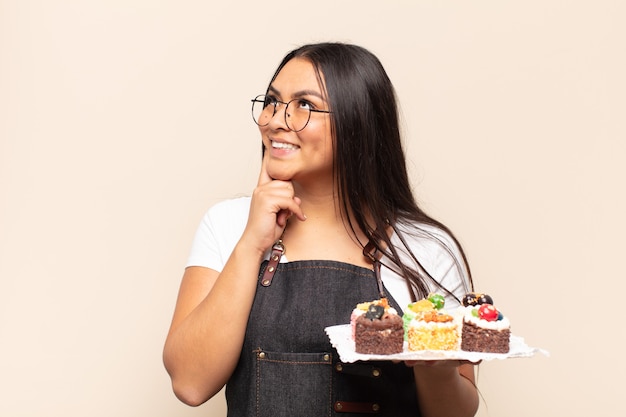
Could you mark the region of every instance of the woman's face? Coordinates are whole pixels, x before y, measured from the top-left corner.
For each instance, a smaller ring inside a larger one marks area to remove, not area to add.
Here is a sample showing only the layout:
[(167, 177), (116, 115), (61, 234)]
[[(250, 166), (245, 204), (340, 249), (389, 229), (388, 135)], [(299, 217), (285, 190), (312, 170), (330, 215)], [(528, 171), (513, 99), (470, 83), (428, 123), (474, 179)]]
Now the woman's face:
[[(303, 130), (296, 132), (289, 129), (285, 122), (285, 105), (280, 104), (268, 125), (259, 127), (266, 153), (268, 174), (274, 179), (303, 183), (314, 180), (314, 184), (321, 185), (326, 181), (332, 182), (333, 148), (329, 113), (312, 112), (308, 123)], [(270, 86), (267, 95), (285, 103), (297, 99), (296, 105), (305, 106), (319, 110), (329, 110), (325, 97), (326, 92), (319, 82), (313, 65), (307, 60), (295, 57), (284, 66)]]

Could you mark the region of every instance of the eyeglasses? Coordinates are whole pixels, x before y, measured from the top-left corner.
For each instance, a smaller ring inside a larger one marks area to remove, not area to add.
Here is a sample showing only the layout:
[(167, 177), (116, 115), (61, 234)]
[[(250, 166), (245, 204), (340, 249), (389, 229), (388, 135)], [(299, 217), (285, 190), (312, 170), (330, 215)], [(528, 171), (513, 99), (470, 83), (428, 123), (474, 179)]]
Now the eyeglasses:
[(326, 110), (313, 109), (311, 103), (306, 100), (300, 98), (292, 100), (286, 103), (278, 100), (274, 97), (265, 95), (259, 95), (252, 100), (252, 115), (256, 124), (260, 126), (267, 126), (278, 110), (280, 104), (285, 105), (285, 111), (284, 116), (286, 125), (291, 131), (298, 132), (304, 129), (307, 125), (311, 116), (311, 112), (320, 113), (325, 113), (329, 114), (333, 112)]

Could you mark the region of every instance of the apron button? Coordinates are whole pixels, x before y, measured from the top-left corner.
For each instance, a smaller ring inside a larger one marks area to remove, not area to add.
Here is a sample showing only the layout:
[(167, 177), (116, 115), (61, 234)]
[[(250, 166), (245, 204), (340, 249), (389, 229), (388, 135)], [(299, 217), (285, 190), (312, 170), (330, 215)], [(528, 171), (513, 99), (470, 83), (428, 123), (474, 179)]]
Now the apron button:
[(372, 411), (377, 412), (380, 410), (380, 405), (375, 403), (375, 404), (372, 405)]
[(343, 371), (343, 367), (341, 363), (337, 363), (335, 367), (335, 368), (337, 372), (341, 372)]
[(259, 352), (258, 356), (260, 359), (264, 359), (266, 355), (265, 352)]
[(372, 376), (374, 377), (378, 377), (382, 374), (381, 373), (379, 369), (373, 369), (372, 372)]
[(330, 355), (328, 354), (324, 354), (323, 359), (325, 361), (329, 361), (330, 359)]
[(343, 409), (343, 406), (341, 402), (336, 402), (334, 407), (336, 411), (339, 411)]

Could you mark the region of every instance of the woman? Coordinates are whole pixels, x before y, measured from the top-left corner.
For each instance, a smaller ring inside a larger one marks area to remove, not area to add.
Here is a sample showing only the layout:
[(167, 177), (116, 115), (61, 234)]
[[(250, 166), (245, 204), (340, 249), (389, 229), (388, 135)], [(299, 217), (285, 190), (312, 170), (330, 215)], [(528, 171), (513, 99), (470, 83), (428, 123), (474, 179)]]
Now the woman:
[[(386, 416), (474, 416), (478, 403), (472, 364), (451, 361), (395, 363), (389, 361), (342, 364), (324, 332), (326, 326), (346, 323), (355, 304), (385, 295), (399, 312), (407, 303), (434, 291), (445, 293), (451, 306), (472, 286), (463, 251), (447, 228), (429, 217), (416, 205), (408, 180), (399, 132), (397, 108), (393, 87), (377, 57), (359, 46), (335, 43), (305, 45), (289, 53), (279, 65), (265, 94), (253, 100), (253, 113), (260, 130), (263, 147), (262, 169), (252, 197), (225, 201), (210, 209), (198, 229), (164, 350), (164, 361), (177, 396), (188, 405), (202, 404), (225, 386), (229, 416), (313, 416), (374, 412)], [(379, 274), (373, 266), (383, 264)]]

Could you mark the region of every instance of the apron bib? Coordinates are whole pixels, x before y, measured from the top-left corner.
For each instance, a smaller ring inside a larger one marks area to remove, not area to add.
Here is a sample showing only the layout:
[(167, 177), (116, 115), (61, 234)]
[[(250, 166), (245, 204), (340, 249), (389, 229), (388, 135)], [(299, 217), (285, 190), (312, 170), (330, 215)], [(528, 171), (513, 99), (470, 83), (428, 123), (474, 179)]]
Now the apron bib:
[[(334, 325), (349, 323), (351, 312), (357, 303), (379, 299), (379, 291), (374, 271), (361, 267), (336, 261), (299, 261), (278, 264), (273, 280), (269, 286), (258, 285), (248, 323), (244, 342), (238, 365), (226, 386), (226, 395), (229, 417), (307, 417), (376, 415), (390, 417), (419, 417), (413, 371), (402, 363), (396, 364), (389, 361), (346, 363), (340, 362), (336, 350), (332, 348), (323, 328)], [(392, 297), (388, 297), (389, 302), (398, 312), (402, 311)], [(259, 279), (267, 266), (267, 261), (261, 265)]]

